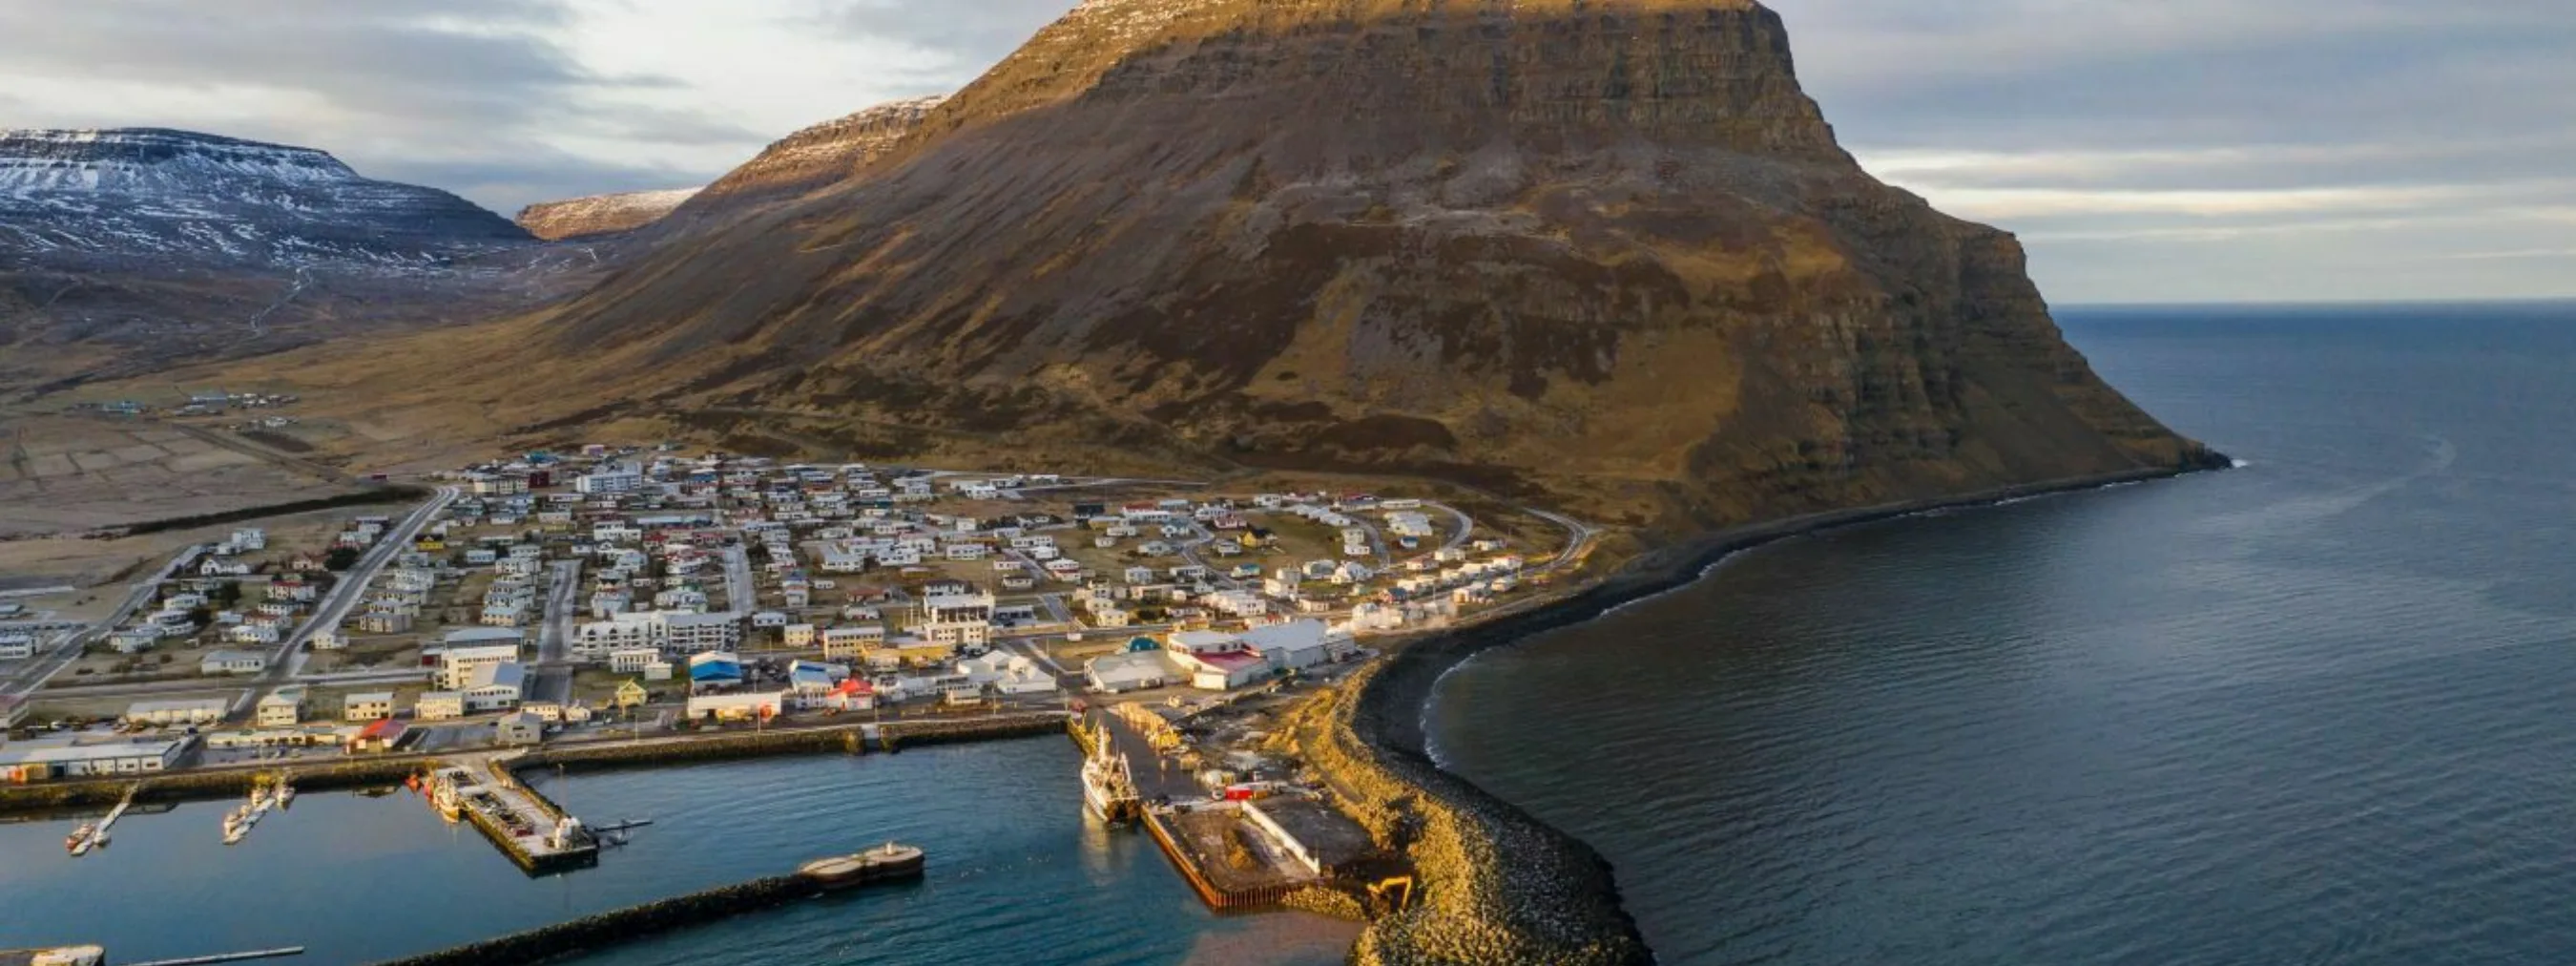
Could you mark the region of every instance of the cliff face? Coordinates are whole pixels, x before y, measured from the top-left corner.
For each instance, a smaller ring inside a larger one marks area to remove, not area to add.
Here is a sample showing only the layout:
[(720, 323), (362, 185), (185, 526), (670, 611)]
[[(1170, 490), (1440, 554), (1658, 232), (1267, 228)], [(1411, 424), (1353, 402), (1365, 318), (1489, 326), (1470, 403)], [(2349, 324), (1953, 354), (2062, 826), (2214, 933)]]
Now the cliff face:
[(899, 142), (945, 98), (933, 97), (890, 102), (796, 131), (703, 189), (678, 208), (667, 235), (729, 223), (822, 188), (848, 180)]
[(603, 195), (531, 205), (521, 210), (513, 221), (540, 239), (550, 241), (591, 239), (630, 232), (659, 221), (700, 191), (693, 188)]
[(1558, 502), (1602, 520), (1696, 525), (2188, 461), (2199, 453), (2105, 386), (2060, 338), (2008, 235), (1946, 217), (1860, 171), (1797, 82), (1782, 22), (1758, 4), (1716, 0), (1092, 0), (942, 105), (856, 177), (736, 226), (677, 238), (568, 307), (547, 330), (557, 352), (594, 363), (550, 392), (630, 414), (707, 401), (999, 433), (1002, 440), (1088, 438), (1107, 448), (1155, 447), (1221, 464), (1442, 475)]

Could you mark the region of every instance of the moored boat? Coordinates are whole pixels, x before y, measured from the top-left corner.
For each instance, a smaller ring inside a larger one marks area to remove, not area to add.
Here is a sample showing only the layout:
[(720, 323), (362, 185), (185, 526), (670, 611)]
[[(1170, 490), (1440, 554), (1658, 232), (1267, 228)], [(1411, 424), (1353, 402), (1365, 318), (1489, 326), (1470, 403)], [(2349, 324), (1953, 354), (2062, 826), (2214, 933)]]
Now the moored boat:
[(841, 889), (872, 882), (921, 876), (925, 867), (926, 855), (922, 849), (890, 841), (881, 846), (850, 855), (828, 857), (807, 862), (798, 868), (798, 874), (826, 889)]
[(81, 854), (86, 851), (89, 843), (96, 830), (94, 823), (85, 822), (74, 830), (66, 840), (66, 849), (76, 855)]
[(1134, 820), (1140, 809), (1141, 801), (1125, 758), (1114, 750), (1108, 729), (1097, 726), (1092, 736), (1092, 754), (1087, 757), (1081, 771), (1086, 807), (1094, 815), (1106, 822), (1116, 823)]

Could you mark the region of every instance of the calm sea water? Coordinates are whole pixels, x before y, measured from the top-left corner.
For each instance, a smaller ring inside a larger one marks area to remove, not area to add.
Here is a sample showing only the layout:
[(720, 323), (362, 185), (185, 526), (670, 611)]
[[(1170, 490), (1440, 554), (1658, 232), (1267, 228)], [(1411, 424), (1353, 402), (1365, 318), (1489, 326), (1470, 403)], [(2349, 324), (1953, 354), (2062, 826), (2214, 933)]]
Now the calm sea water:
[(540, 785), (574, 812), (596, 820), (649, 815), (655, 822), (594, 869), (531, 881), (470, 827), (446, 825), (409, 793), (374, 799), (325, 792), (298, 796), (292, 811), (265, 819), (241, 846), (220, 844), (221, 804), (194, 804), (119, 821), (108, 851), (73, 861), (60, 846), (73, 821), (0, 824), (0, 948), (68, 941), (105, 942), (120, 962), (297, 944), (311, 947), (301, 963), (336, 966), (414, 953), (787, 870), (806, 859), (898, 838), (930, 850), (930, 870), (921, 884), (867, 890), (606, 950), (576, 961), (580, 966), (946, 964), (1339, 963), (1355, 927), (1300, 914), (1217, 918), (1198, 902), (1148, 838), (1104, 831), (1081, 818), (1075, 749), (1063, 739), (1036, 739), (861, 757), (811, 757), (543, 778)]
[(1736, 557), (1693, 586), (1473, 662), (1449, 678), (1430, 712), (1437, 746), (1455, 769), (1593, 843), (1615, 863), (1630, 907), (1665, 963), (2479, 964), (2576, 962), (2576, 305), (2070, 312), (2066, 327), (2105, 375), (2171, 424), (2251, 463), (2245, 470), (1887, 523), (1793, 541)]

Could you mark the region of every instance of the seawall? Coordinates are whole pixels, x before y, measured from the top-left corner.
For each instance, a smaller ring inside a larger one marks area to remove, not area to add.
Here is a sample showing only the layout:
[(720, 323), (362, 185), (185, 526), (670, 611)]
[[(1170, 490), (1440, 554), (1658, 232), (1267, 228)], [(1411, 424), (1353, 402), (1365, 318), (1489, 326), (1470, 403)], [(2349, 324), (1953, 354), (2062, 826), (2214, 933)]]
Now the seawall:
[(585, 950), (646, 938), (657, 933), (698, 925), (739, 914), (780, 906), (821, 894), (817, 886), (801, 877), (789, 875), (766, 878), (602, 913), (558, 924), (416, 956), (380, 962), (377, 966), (510, 966), (543, 962)]
[[(1068, 715), (1050, 711), (972, 718), (924, 719), (646, 739), (638, 741), (571, 744), (536, 751), (502, 762), (512, 773), (555, 766), (567, 771), (639, 767), (796, 754), (857, 753), (866, 750), (899, 751), (906, 747), (1063, 734)], [(285, 772), (300, 792), (391, 785), (451, 757), (432, 754), (397, 755), (273, 763), (259, 766), (177, 770), (144, 777), (78, 779), (22, 784), (0, 784), (0, 815), (112, 806), (139, 782), (138, 802), (221, 799), (246, 795), (256, 779)], [(873, 750), (862, 736), (871, 726), (879, 732)]]
[(2070, 479), (1963, 495), (1803, 516), (1722, 531), (1641, 557), (1610, 578), (1547, 604), (1409, 644), (1305, 710), (1306, 754), (1340, 786), (1346, 804), (1380, 839), (1410, 854), (1423, 880), (1411, 906), (1372, 922), (1353, 951), (1353, 962), (1368, 966), (1430, 964), (1623, 966), (1653, 962), (1652, 952), (1622, 906), (1611, 866), (1590, 847), (1438, 766), (1429, 758), (1422, 714), (1442, 675), (1476, 653), (1514, 643), (1537, 633), (1590, 620), (1621, 604), (1689, 584), (1728, 555), (1799, 535), (1929, 512), (2163, 478), (2226, 465), (2221, 457), (2212, 463)]

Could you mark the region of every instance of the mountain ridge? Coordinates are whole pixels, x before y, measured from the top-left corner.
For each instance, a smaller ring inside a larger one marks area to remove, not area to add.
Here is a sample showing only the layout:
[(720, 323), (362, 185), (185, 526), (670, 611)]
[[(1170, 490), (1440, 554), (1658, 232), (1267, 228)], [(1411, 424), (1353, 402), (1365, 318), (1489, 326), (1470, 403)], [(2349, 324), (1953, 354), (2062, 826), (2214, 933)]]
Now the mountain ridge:
[(627, 233), (655, 224), (702, 190), (698, 187), (595, 195), (533, 204), (523, 207), (511, 220), (537, 238), (547, 241), (579, 241)]

